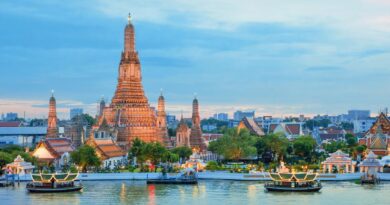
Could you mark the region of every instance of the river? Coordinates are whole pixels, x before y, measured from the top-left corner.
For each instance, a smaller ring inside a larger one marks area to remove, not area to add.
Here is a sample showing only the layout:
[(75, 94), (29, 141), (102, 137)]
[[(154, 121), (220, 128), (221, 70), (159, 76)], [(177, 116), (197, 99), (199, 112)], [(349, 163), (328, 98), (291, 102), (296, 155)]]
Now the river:
[(25, 182), (15, 187), (0, 188), (0, 205), (13, 205), (32, 204), (36, 205), (47, 204), (91, 204), (95, 205), (100, 204), (167, 204), (171, 205), (178, 204), (186, 204), (219, 205), (230, 204), (249, 205), (256, 204), (269, 205), (276, 204), (280, 205), (297, 204), (308, 204), (313, 205), (318, 204), (341, 205), (339, 204), (364, 205), (371, 204), (375, 205), (390, 204), (390, 183), (386, 182), (376, 185), (362, 185), (351, 182), (323, 182), (323, 189), (318, 193), (272, 193), (264, 191), (263, 183), (259, 182), (227, 181), (200, 181), (198, 185), (147, 185), (145, 181), (83, 181), (84, 188), (82, 192), (76, 193), (39, 194), (27, 193), (25, 187)]

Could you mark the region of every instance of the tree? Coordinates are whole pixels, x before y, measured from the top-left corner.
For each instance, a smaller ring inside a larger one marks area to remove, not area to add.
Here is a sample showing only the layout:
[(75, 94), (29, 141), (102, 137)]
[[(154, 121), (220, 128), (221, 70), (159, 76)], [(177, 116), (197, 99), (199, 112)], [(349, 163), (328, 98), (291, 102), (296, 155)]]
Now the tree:
[(143, 149), (142, 150), (143, 153), (147, 160), (148, 159), (153, 165), (157, 165), (160, 161), (161, 162), (164, 155), (167, 151), (166, 149), (161, 143), (157, 142), (154, 142), (150, 143), (146, 143)]
[(192, 151), (191, 148), (190, 148), (186, 146), (179, 146), (181, 147), (177, 147), (171, 150), (171, 152), (172, 152), (178, 155), (181, 160), (182, 161), (187, 159), (192, 155)]
[(82, 171), (82, 172), (86, 172), (89, 167), (95, 167), (100, 166), (101, 163), (93, 147), (92, 147), (88, 145), (83, 145), (76, 150), (71, 153), (71, 160), (77, 165), (81, 167)]
[(289, 147), (289, 142), (287, 138), (282, 134), (276, 133), (277, 134), (272, 134), (264, 136), (265, 143), (268, 151), (272, 152), (274, 159), (279, 161), (282, 160), (285, 155), (286, 155), (288, 147)]
[(349, 133), (345, 135), (345, 137), (348, 147), (353, 147), (357, 145), (357, 141), (356, 137), (352, 134)]
[(345, 142), (341, 141), (333, 141), (331, 142), (323, 145), (324, 149), (329, 153), (333, 153), (337, 151), (338, 150), (348, 151), (347, 150), (347, 144)]
[(311, 161), (313, 155), (315, 151), (316, 146), (316, 142), (313, 137), (309, 136), (301, 136), (294, 140), (293, 145), (293, 149), (295, 154), (303, 158), (308, 161)]
[(256, 155), (256, 147), (254, 146), (256, 142), (256, 137), (251, 135), (248, 130), (244, 129), (236, 130), (238, 129), (228, 129), (224, 134), (224, 136), (220, 138), (215, 141), (210, 142), (208, 149), (213, 152), (223, 156), (226, 160), (238, 160), (250, 156)]
[(128, 158), (132, 160), (134, 161), (132, 162), (138, 162), (142, 165), (144, 163), (145, 159), (143, 156), (143, 151), (145, 144), (145, 142), (144, 142), (138, 138), (136, 138), (132, 140), (132, 146), (129, 152)]
[(4, 173), (3, 172), (2, 168), (7, 164), (12, 162), (13, 160), (12, 155), (8, 153), (0, 151), (0, 174)]

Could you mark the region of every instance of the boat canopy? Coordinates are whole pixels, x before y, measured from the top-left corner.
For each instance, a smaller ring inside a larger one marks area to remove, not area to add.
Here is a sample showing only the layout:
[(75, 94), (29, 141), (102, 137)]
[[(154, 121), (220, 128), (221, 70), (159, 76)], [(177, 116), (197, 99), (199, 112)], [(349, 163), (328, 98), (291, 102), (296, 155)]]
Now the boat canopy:
[(69, 182), (73, 181), (77, 178), (78, 174), (79, 173), (60, 173), (46, 174), (40, 173), (38, 174), (32, 174), (32, 178), (33, 182), (40, 182), (47, 183), (52, 182), (53, 178), (55, 181), (56, 182)]
[(274, 181), (279, 181), (288, 182), (292, 181), (301, 182), (313, 181), (316, 179), (317, 175), (316, 173), (270, 173), (271, 179)]

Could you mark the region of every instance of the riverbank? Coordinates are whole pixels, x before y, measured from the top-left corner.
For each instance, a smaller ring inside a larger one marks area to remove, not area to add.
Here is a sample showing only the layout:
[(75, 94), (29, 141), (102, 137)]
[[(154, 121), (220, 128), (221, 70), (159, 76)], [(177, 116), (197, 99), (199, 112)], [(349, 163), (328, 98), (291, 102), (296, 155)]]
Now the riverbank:
[[(162, 173), (132, 173), (80, 173), (77, 179), (83, 181), (93, 181), (116, 180), (139, 180), (156, 179), (160, 177)], [(217, 171), (213, 172), (209, 171), (197, 173), (200, 180), (225, 180), (248, 181), (267, 181), (271, 180), (269, 176), (268, 172), (258, 173), (254, 174), (242, 173), (233, 173), (221, 171)], [(319, 174), (318, 179), (322, 181), (341, 181), (356, 180), (360, 179), (362, 173), (349, 173), (345, 174)], [(390, 173), (378, 173), (380, 179), (384, 181), (390, 181)], [(31, 175), (30, 174), (20, 176), (20, 181), (31, 181)], [(176, 173), (172, 173), (168, 176), (173, 176), (177, 175)]]

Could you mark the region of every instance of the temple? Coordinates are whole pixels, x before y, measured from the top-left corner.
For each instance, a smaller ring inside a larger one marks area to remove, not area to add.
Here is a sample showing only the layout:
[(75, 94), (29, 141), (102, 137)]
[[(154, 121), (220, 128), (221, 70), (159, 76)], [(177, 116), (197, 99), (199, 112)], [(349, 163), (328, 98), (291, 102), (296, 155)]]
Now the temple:
[(118, 131), (117, 141), (120, 146), (126, 149), (128, 149), (132, 140), (137, 137), (146, 142), (151, 142), (155, 141), (162, 142), (164, 141), (162, 136), (158, 134), (156, 114), (149, 104), (142, 85), (141, 65), (135, 45), (135, 30), (129, 15), (128, 23), (125, 28), (124, 33), (124, 49), (122, 53), (118, 71), (119, 72), (118, 81), (115, 93), (110, 105), (103, 108), (100, 116), (99, 123), (100, 123), (104, 120), (100, 119), (104, 116), (107, 121), (107, 124), (112, 127), (117, 127)]
[(196, 97), (195, 97), (193, 101), (192, 123), (192, 125), (189, 138), (189, 143), (191, 148), (196, 150), (197, 151), (201, 152), (206, 151), (206, 146), (202, 138), (202, 131), (200, 125), (199, 105), (199, 103)]
[(249, 130), (250, 133), (254, 135), (260, 136), (264, 136), (265, 134), (261, 126), (258, 125), (253, 118), (244, 117), (240, 122), (237, 128), (238, 130), (245, 129)]
[(190, 137), (191, 130), (188, 126), (183, 117), (183, 115), (181, 115), (181, 118), (178, 126), (176, 130), (176, 146), (185, 146), (190, 147), (189, 141), (189, 137)]
[(345, 153), (340, 150), (338, 150), (334, 153), (330, 154), (330, 157), (326, 158), (326, 160), (325, 161), (321, 163), (323, 167), (323, 173), (353, 173), (355, 172), (356, 162), (351, 159), (348, 154)]
[(166, 116), (165, 107), (165, 99), (162, 92), (158, 99), (157, 119), (157, 133), (159, 138), (162, 139), (163, 139), (164, 145), (167, 147), (172, 147), (172, 144), (169, 138), (168, 133)]
[(366, 145), (367, 147), (366, 151), (368, 154), (371, 150), (375, 155), (382, 156), (386, 156), (390, 154), (390, 122), (386, 115), (383, 113), (381, 113), (374, 124), (372, 126), (367, 132), (364, 137), (359, 139), (359, 144), (362, 145)]
[(57, 118), (56, 111), (56, 100), (55, 100), (53, 92), (52, 91), (52, 96), (50, 97), (49, 106), (49, 110), (47, 126), (47, 133), (46, 138), (57, 138), (58, 136)]

